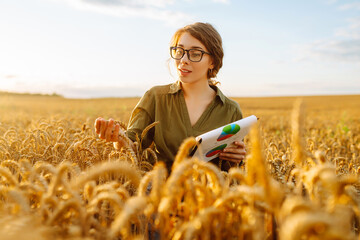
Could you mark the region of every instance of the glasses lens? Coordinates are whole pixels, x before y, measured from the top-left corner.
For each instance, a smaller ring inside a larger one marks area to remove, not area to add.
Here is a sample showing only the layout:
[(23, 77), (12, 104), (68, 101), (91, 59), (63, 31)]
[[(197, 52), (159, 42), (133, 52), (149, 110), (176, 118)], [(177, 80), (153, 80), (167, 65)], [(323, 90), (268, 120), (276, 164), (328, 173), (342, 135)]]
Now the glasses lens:
[(189, 57), (191, 61), (197, 62), (201, 60), (202, 56), (202, 52), (198, 50), (190, 50), (189, 53)]
[(184, 53), (184, 49), (176, 47), (173, 47), (171, 50), (171, 54), (172, 58), (179, 60), (183, 57)]

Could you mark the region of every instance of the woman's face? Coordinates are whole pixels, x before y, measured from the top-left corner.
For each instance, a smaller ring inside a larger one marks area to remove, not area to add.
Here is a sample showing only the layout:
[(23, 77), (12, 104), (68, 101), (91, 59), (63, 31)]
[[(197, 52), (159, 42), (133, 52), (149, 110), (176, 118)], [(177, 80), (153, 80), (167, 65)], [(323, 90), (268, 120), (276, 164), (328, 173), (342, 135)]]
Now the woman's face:
[[(186, 83), (195, 83), (201, 81), (207, 81), (207, 74), (208, 70), (213, 68), (212, 60), (209, 54), (204, 54), (200, 62), (193, 62), (188, 59), (187, 53), (185, 53), (181, 60), (175, 60), (175, 64), (177, 69), (177, 73), (181, 82)], [(199, 40), (195, 38), (190, 34), (185, 32), (180, 37), (178, 42), (177, 47), (181, 47), (186, 50), (191, 49), (197, 49), (207, 52), (209, 51), (205, 47)]]

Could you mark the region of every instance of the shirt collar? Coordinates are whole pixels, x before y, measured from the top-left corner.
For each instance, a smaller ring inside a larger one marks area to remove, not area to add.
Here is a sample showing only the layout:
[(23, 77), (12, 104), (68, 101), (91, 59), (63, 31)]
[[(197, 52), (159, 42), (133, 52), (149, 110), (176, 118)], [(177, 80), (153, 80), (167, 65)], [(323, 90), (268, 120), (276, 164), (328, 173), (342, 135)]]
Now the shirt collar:
[[(181, 90), (181, 86), (180, 81), (178, 81), (174, 82), (174, 83), (170, 85), (170, 88), (168, 92), (169, 94), (173, 94), (179, 92)], [(210, 87), (214, 89), (216, 93), (216, 97), (218, 97), (224, 105), (225, 101), (225, 96), (217, 86), (211, 85), (212, 86)]]
[(170, 85), (170, 88), (168, 93), (171, 94), (177, 93), (177, 92), (181, 90), (181, 86), (180, 81), (178, 81), (174, 82), (174, 83)]

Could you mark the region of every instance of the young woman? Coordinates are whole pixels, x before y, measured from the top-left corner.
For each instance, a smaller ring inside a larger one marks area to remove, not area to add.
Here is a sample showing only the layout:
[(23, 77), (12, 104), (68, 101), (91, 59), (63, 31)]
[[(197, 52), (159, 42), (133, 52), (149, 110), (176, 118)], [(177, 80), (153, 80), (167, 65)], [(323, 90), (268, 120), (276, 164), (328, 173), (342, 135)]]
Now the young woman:
[[(170, 45), (170, 55), (174, 60), (178, 76), (178, 81), (168, 85), (153, 87), (145, 93), (133, 111), (127, 129), (126, 134), (131, 141), (135, 141), (137, 133), (140, 137), (143, 128), (156, 121), (160, 121), (147, 135), (143, 145), (147, 146), (154, 140), (158, 154), (158, 158), (166, 163), (168, 169), (170, 170), (179, 147), (185, 138), (192, 136), (196, 136), (242, 118), (242, 114), (239, 105), (225, 96), (216, 85), (214, 79), (222, 66), (223, 54), (222, 41), (221, 36), (211, 24), (197, 22), (177, 30), (173, 36)], [(95, 124), (96, 133), (104, 140), (116, 142), (119, 148), (129, 143), (119, 138), (120, 127), (112, 119), (106, 120), (100, 117), (96, 119)], [(220, 153), (219, 157), (212, 162), (216, 164), (219, 160), (223, 160), (222, 169), (227, 170), (235, 163), (240, 163), (244, 158), (246, 153), (244, 142), (235, 142), (235, 146), (226, 148)]]

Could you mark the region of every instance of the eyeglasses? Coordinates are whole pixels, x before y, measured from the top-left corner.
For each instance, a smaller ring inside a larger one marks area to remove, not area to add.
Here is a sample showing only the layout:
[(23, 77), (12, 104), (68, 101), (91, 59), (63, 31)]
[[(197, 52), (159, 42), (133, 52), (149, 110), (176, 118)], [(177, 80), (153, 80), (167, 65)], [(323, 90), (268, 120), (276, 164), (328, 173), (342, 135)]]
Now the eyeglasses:
[(199, 62), (201, 61), (204, 54), (208, 54), (211, 55), (211, 53), (206, 52), (202, 50), (195, 49), (191, 49), (185, 50), (184, 48), (180, 47), (170, 47), (170, 54), (173, 59), (178, 60), (182, 59), (186, 51), (188, 59), (193, 62)]

